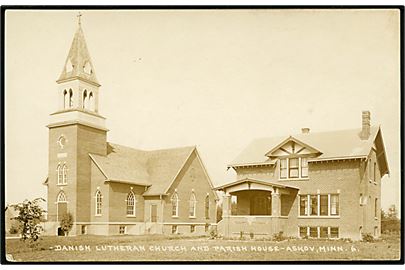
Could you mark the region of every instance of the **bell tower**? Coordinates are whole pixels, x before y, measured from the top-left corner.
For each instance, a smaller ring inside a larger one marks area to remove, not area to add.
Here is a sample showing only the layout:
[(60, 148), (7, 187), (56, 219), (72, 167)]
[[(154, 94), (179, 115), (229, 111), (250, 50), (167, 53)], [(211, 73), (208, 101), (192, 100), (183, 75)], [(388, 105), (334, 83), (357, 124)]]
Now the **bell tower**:
[(58, 110), (50, 115), (49, 132), (49, 164), (47, 185), (48, 189), (48, 226), (51, 234), (58, 234), (60, 221), (66, 213), (72, 214), (74, 225), (70, 234), (77, 234), (81, 223), (90, 221), (90, 205), (92, 197), (91, 191), (91, 164), (89, 153), (101, 155), (106, 155), (107, 150), (105, 118), (99, 114), (99, 93), (100, 85), (97, 79), (87, 46), (81, 24), (81, 14), (79, 14), (77, 28), (61, 73), (57, 81), (58, 101)]

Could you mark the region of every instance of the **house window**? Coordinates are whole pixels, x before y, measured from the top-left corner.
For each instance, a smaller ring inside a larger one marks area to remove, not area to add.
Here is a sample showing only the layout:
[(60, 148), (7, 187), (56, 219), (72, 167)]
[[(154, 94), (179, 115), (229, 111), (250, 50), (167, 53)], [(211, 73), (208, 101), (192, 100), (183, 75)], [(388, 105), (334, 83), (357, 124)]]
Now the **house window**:
[(306, 195), (300, 195), (300, 215), (303, 216), (307, 216), (308, 214), (308, 196)]
[(339, 236), (339, 228), (337, 227), (331, 227), (330, 230), (330, 238), (338, 238)]
[(134, 192), (130, 191), (127, 196), (127, 201), (126, 199), (127, 205), (127, 215), (130, 216), (135, 216), (136, 214), (136, 204)]
[(374, 228), (374, 237), (378, 237), (378, 228), (376, 225)]
[(305, 178), (308, 177), (308, 159), (306, 158), (301, 158), (301, 177)]
[(119, 226), (119, 234), (122, 235), (126, 234), (126, 226)]
[(205, 226), (205, 232), (208, 232), (209, 228), (209, 225), (207, 223)]
[(280, 178), (287, 178), (287, 159), (281, 159), (280, 162)]
[(209, 196), (208, 193), (205, 199), (205, 218), (208, 219), (209, 219), (209, 209), (210, 205)]
[(98, 189), (95, 196), (95, 214), (97, 215), (101, 215), (102, 213), (102, 195), (100, 191)]
[(81, 234), (83, 235), (87, 234), (87, 226), (86, 225), (82, 225), (81, 228)]
[(313, 216), (317, 216), (318, 214), (318, 195), (310, 195), (310, 215)]
[(360, 206), (364, 205), (363, 204), (363, 195), (364, 194), (360, 193), (359, 202)]
[(195, 225), (191, 225), (190, 227), (190, 231), (191, 233), (195, 232)]
[(178, 229), (177, 225), (172, 225), (172, 234), (177, 234), (178, 230)]
[(299, 227), (299, 234), (301, 238), (306, 237), (308, 235), (307, 232), (307, 227)]
[(313, 238), (318, 238), (318, 228), (316, 227), (310, 227), (310, 234), (309, 236)]
[(289, 161), (289, 178), (298, 178), (299, 176), (299, 159), (297, 158), (290, 158)]
[(179, 198), (177, 194), (178, 193), (174, 193), (172, 196), (171, 200), (172, 208), (172, 216), (174, 217), (178, 217), (178, 208)]
[(374, 209), (374, 217), (377, 218), (378, 216), (378, 200), (379, 199), (375, 198)]
[(57, 184), (60, 185), (63, 183), (63, 174), (61, 165), (58, 165), (57, 168)]
[(190, 197), (190, 199), (189, 204), (190, 202), (189, 208), (190, 206), (189, 211), (189, 217), (196, 217), (196, 202), (197, 204), (196, 198), (194, 193), (192, 193)]
[(328, 214), (328, 195), (320, 195), (320, 216), (327, 216)]
[(330, 215), (334, 216), (338, 216), (339, 214), (339, 195), (337, 194), (334, 194), (330, 195)]
[(328, 227), (320, 227), (320, 238), (328, 238)]

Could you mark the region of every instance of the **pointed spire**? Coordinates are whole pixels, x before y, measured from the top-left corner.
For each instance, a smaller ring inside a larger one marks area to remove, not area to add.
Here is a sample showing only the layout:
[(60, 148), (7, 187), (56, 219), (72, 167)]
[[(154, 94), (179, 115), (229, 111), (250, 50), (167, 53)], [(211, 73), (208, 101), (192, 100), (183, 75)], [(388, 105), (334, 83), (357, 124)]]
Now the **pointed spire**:
[(85, 80), (98, 86), (100, 86), (97, 80), (94, 69), (86, 43), (81, 25), (81, 17), (82, 15), (79, 11), (78, 18), (78, 27), (74, 36), (64, 67), (62, 72), (57, 82), (61, 82), (67, 80), (80, 78)]

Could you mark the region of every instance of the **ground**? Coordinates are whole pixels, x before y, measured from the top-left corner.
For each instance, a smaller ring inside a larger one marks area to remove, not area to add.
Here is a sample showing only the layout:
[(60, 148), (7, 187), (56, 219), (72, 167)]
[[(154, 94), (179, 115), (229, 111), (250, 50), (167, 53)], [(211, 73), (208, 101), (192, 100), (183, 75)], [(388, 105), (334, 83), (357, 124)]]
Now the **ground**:
[(158, 261), (270, 261), (302, 260), (306, 261), (318, 260), (398, 260), (400, 255), (400, 241), (398, 236), (383, 237), (383, 239), (372, 243), (362, 242), (353, 242), (341, 240), (317, 240), (291, 239), (278, 242), (265, 240), (235, 240), (209, 239), (208, 237), (188, 238), (176, 236), (148, 235), (144, 236), (115, 236), (111, 237), (99, 236), (42, 237), (36, 248), (30, 248), (28, 244), (16, 239), (6, 239), (6, 253), (11, 255), (13, 260), (20, 261)]

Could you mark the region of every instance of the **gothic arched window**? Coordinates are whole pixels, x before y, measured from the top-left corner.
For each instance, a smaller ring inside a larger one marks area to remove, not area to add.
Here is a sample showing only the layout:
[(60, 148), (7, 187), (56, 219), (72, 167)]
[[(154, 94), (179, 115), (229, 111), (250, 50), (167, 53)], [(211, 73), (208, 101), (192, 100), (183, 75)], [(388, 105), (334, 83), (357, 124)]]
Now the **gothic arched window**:
[(62, 167), (63, 166), (59, 165), (57, 167), (57, 184), (59, 185), (63, 183), (63, 176)]
[(210, 205), (209, 196), (208, 193), (205, 199), (205, 218), (208, 219), (209, 219), (209, 209)]
[(67, 166), (65, 163), (62, 168), (62, 184), (67, 184)]
[(100, 191), (101, 190), (97, 190), (96, 194), (95, 195), (95, 215), (96, 215), (100, 216), (102, 213), (102, 195)]
[(135, 194), (131, 191), (130, 191), (127, 196), (127, 201), (126, 199), (127, 205), (127, 215), (131, 216), (135, 216), (136, 214), (136, 201)]
[(178, 210), (179, 198), (177, 192), (173, 194), (171, 199), (172, 209), (172, 216), (177, 217), (178, 215)]
[(193, 191), (192, 194), (191, 193), (189, 204), (190, 202), (189, 215), (191, 217), (196, 217), (196, 205), (197, 201), (194, 193)]
[(64, 192), (62, 191), (60, 191), (57, 197), (57, 203), (67, 202), (66, 196)]

